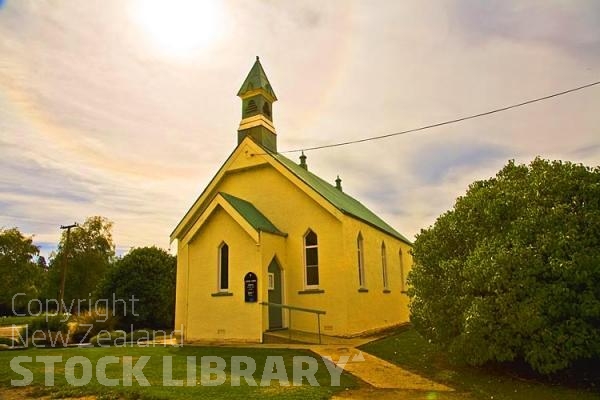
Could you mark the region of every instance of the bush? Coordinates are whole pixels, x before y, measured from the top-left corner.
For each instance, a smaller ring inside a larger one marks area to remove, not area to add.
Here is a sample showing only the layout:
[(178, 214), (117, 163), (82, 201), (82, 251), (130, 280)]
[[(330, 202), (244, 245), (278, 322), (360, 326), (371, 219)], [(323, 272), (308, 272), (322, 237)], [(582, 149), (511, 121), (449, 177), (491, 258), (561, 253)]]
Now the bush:
[(136, 342), (141, 339), (148, 340), (153, 340), (167, 335), (165, 331), (160, 330), (144, 329), (140, 329), (127, 334), (126, 339), (127, 342)]
[(106, 332), (101, 332), (90, 339), (90, 343), (94, 346), (112, 346), (117, 339), (122, 341), (125, 340), (125, 333), (122, 331), (110, 332), (104, 331)]
[(142, 329), (131, 332), (126, 332), (122, 330), (110, 331), (103, 331), (92, 337), (89, 342), (95, 346), (111, 346), (115, 345), (120, 346), (133, 344), (137, 344), (139, 340), (146, 341), (151, 341), (158, 338), (161, 338), (169, 334), (165, 331), (161, 330), (143, 329)]
[(64, 315), (44, 315), (33, 319), (27, 324), (28, 328), (29, 334), (37, 330), (45, 332), (58, 332), (67, 333), (69, 330), (68, 317)]
[(547, 374), (563, 370), (582, 360), (600, 358), (600, 168), (591, 169), (580, 165), (542, 160), (538, 158), (529, 165), (516, 165), (511, 161), (492, 179), (473, 183), (464, 197), (458, 198), (453, 209), (440, 216), (433, 226), (418, 235), (413, 247), (414, 265), (409, 277), (411, 304), (411, 319), (416, 329), (426, 338), (448, 350), (455, 356), (472, 364), (479, 365), (489, 361), (507, 361), (524, 360), (538, 372)]
[[(120, 319), (120, 327), (130, 329), (132, 325), (137, 328), (143, 327), (162, 328), (172, 328), (174, 323), (176, 264), (176, 258), (165, 251), (155, 247), (135, 248), (116, 262), (115, 266), (106, 274), (104, 279), (99, 285), (98, 298), (111, 299), (116, 298), (115, 310)], [(134, 311), (132, 308), (131, 301), (132, 296), (136, 299)]]
[(87, 341), (89, 341), (101, 331), (113, 331), (118, 322), (118, 318), (114, 316), (110, 310), (103, 308), (95, 308), (81, 313), (74, 318), (76, 325), (72, 333), (73, 341), (80, 343)]
[(58, 345), (66, 346), (69, 341), (69, 330), (68, 317), (64, 315), (56, 315), (54, 316), (48, 315), (33, 318), (26, 327), (22, 328), (21, 333), (21, 337), (29, 339), (36, 345), (42, 345), (54, 347)]

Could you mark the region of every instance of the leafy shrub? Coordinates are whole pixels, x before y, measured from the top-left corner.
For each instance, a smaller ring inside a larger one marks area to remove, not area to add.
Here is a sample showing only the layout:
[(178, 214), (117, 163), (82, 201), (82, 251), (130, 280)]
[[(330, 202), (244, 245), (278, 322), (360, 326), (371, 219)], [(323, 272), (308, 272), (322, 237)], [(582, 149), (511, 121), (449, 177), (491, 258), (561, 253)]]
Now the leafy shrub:
[(142, 329), (127, 333), (126, 340), (129, 342), (136, 342), (141, 339), (148, 340), (153, 340), (160, 337), (166, 336), (166, 332), (161, 330), (143, 329)]
[[(115, 307), (116, 314), (120, 316), (121, 328), (129, 330), (132, 324), (134, 327), (173, 328), (174, 322), (176, 267), (176, 258), (165, 251), (156, 247), (135, 248), (116, 262), (114, 267), (109, 270), (98, 286), (98, 298), (110, 299), (116, 298)], [(131, 300), (133, 295), (135, 299), (135, 309), (133, 309)]]
[(478, 365), (491, 361), (525, 361), (538, 372), (548, 374), (568, 368), (580, 361), (600, 358), (600, 183), (600, 168), (593, 169), (569, 163), (551, 162), (537, 158), (529, 165), (516, 165), (511, 161), (492, 179), (471, 184), (466, 194), (458, 199), (453, 209), (440, 216), (432, 227), (421, 231), (413, 246), (414, 266), (409, 276), (412, 322), (421, 335), (469, 363)]
[(70, 340), (68, 316), (63, 315), (47, 315), (33, 318), (21, 331), (21, 337), (26, 338), (36, 345), (42, 345), (54, 347), (59, 345), (66, 346)]
[(94, 346), (108, 346), (112, 345), (115, 339), (113, 333), (109, 332), (100, 332), (100, 333), (90, 339), (90, 344)]
[(113, 331), (118, 322), (118, 318), (114, 316), (110, 310), (103, 308), (95, 308), (81, 313), (74, 318), (76, 325), (72, 333), (73, 341), (80, 343), (83, 341), (89, 341), (101, 331)]
[(27, 324), (29, 333), (39, 330), (45, 332), (60, 332), (67, 333), (69, 330), (68, 317), (64, 315), (44, 315), (33, 319)]

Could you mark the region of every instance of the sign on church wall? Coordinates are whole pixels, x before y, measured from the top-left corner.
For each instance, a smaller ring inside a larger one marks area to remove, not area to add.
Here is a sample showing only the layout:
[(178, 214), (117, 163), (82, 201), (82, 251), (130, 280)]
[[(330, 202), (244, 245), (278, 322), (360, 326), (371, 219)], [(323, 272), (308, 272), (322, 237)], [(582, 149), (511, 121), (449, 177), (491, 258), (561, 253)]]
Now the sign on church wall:
[(244, 278), (244, 284), (245, 302), (257, 302), (257, 282), (258, 284), (257, 276), (252, 272), (248, 272)]

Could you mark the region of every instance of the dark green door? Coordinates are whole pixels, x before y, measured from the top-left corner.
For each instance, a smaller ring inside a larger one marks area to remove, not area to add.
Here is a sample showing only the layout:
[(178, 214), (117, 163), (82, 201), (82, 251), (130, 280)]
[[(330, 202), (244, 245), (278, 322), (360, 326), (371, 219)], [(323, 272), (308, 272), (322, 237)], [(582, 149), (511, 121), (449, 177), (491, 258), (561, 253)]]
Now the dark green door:
[[(281, 270), (278, 263), (275, 258), (271, 262), (268, 268), (268, 283), (269, 287), (268, 292), (268, 302), (273, 303), (282, 304), (282, 287)], [(278, 307), (269, 307), (269, 329), (279, 329), (283, 328), (282, 317), (283, 309)]]

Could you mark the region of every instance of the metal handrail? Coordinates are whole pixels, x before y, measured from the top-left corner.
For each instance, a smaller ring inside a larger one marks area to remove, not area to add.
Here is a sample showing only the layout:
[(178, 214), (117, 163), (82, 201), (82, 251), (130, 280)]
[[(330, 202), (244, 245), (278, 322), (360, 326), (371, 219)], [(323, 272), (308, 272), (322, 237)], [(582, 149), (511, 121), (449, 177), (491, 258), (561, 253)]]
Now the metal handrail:
[[(287, 309), (291, 311), (297, 311), (303, 312), (312, 313), (317, 315), (318, 335), (319, 344), (322, 344), (321, 335), (320, 319), (320, 315), (325, 315), (326, 311), (293, 306), (277, 303), (264, 302), (260, 302), (261, 305), (265, 306), (278, 308)], [(288, 328), (289, 336), (290, 342), (292, 338), (291, 329), (291, 312), (288, 312)]]

